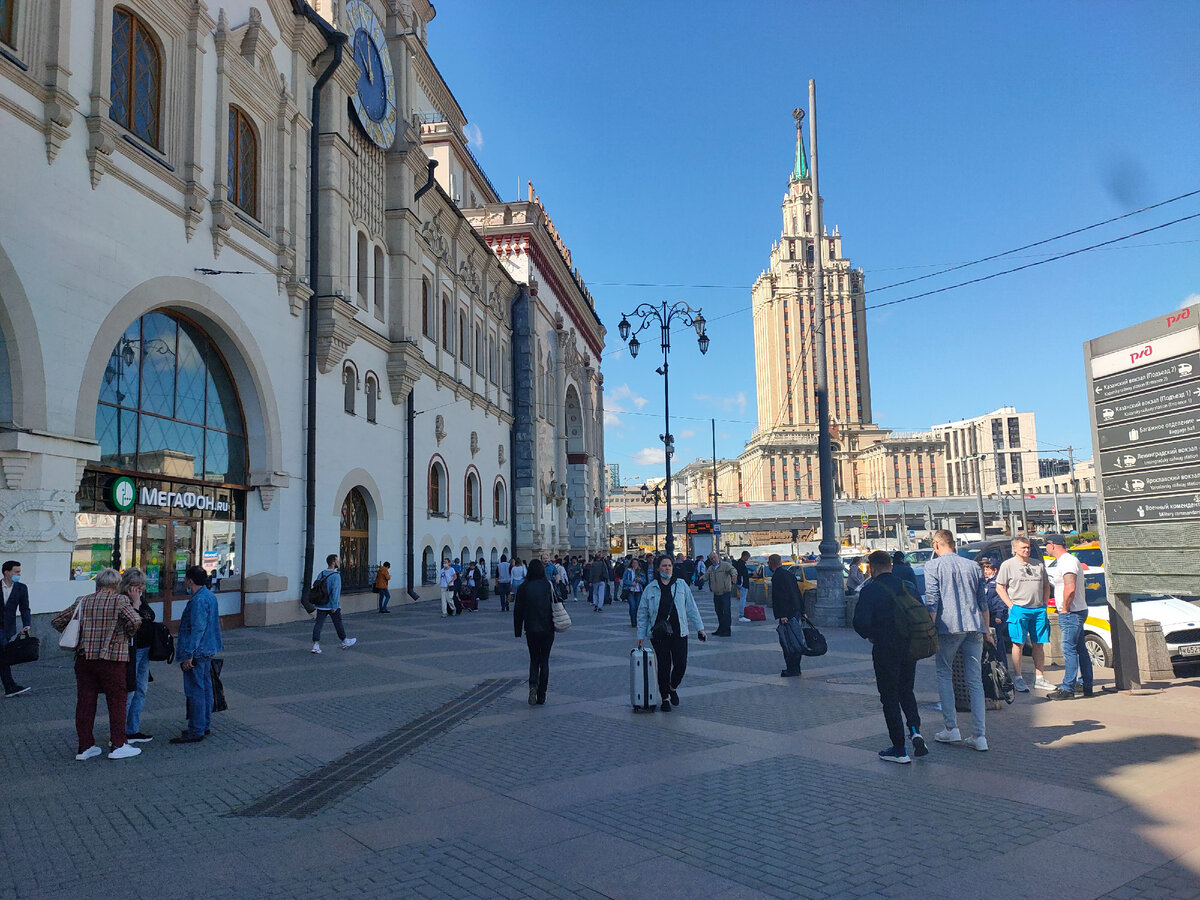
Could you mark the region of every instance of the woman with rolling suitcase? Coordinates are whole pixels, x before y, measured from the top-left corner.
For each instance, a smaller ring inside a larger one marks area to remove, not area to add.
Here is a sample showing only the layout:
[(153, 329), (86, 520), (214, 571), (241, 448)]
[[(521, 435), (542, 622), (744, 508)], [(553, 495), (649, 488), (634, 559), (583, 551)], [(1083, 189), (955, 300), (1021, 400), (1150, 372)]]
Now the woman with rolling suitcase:
[(660, 710), (666, 712), (679, 705), (678, 688), (684, 676), (687, 660), (687, 641), (690, 631), (694, 630), (701, 641), (706, 641), (707, 635), (693, 595), (685, 578), (675, 576), (673, 562), (669, 556), (663, 556), (657, 563), (656, 576), (644, 590), (637, 614), (637, 645), (640, 650), (648, 638), (655, 652), (658, 681), (662, 699)]

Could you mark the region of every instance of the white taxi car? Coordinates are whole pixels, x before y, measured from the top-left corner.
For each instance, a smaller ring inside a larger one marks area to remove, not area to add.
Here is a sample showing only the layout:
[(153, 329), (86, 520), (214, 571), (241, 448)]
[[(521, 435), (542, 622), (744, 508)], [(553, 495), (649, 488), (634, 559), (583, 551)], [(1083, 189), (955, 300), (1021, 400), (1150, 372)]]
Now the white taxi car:
[[(1200, 608), (1177, 597), (1163, 595), (1135, 594), (1131, 596), (1133, 620), (1144, 619), (1160, 622), (1172, 663), (1200, 662)], [(1109, 609), (1103, 593), (1088, 591), (1088, 614), (1085, 624), (1085, 643), (1094, 665), (1111, 667), (1113, 659)]]

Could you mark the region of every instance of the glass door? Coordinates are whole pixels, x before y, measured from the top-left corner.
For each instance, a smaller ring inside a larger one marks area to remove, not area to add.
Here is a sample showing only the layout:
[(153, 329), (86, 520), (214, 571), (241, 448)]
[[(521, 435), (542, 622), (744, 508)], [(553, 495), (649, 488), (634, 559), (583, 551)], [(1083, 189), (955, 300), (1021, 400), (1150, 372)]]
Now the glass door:
[(170, 577), (172, 607), (170, 620), (175, 621), (180, 618), (188, 598), (185, 586), (186, 571), (190, 566), (198, 564), (198, 542), (199, 522), (187, 520), (172, 520), (170, 527), (171, 532)]
[(135, 565), (142, 571), (146, 579), (145, 600), (151, 603), (160, 622), (165, 620), (164, 612), (168, 606), (168, 589), (164, 573), (168, 532), (167, 524), (158, 520), (151, 520), (139, 517), (136, 522), (135, 544), (136, 550)]

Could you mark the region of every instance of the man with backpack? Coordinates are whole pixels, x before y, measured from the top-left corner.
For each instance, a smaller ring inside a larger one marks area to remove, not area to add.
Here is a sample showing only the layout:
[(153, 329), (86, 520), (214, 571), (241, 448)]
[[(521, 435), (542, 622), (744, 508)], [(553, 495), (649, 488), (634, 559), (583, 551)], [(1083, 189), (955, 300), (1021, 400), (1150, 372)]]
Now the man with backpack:
[[(871, 579), (862, 587), (856, 607), (853, 624), (857, 634), (872, 642), (872, 657), (877, 685), (891, 744), (877, 754), (881, 760), (904, 764), (912, 762), (906, 750), (906, 732), (913, 745), (913, 757), (926, 756), (928, 749), (920, 733), (920, 716), (914, 692), (916, 653), (924, 653), (928, 646), (913, 647), (912, 609), (924, 615), (924, 631), (927, 636), (934, 632), (932, 619), (906, 583), (893, 573), (893, 563), (886, 551), (876, 550), (868, 557)], [(936, 636), (932, 645), (936, 649)]]
[(313, 629), (311, 654), (321, 654), (322, 650), (319, 643), (326, 616), (333, 621), (337, 635), (342, 640), (341, 649), (348, 649), (356, 644), (357, 638), (348, 638), (343, 625), (340, 604), (340, 598), (342, 583), (339, 558), (337, 554), (329, 554), (327, 558), (327, 568), (320, 573), (312, 588), (311, 599), (316, 609), (316, 617)]

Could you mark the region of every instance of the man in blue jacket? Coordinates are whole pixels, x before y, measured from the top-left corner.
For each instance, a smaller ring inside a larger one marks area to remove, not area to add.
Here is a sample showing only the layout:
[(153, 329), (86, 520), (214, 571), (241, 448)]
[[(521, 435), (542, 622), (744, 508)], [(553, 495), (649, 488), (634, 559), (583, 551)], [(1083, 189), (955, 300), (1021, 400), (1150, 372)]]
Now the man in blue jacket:
[(188, 728), (177, 737), (170, 739), (170, 744), (184, 744), (202, 741), (208, 732), (214, 703), (211, 675), (211, 659), (223, 649), (217, 597), (208, 587), (208, 575), (202, 566), (192, 566), (186, 571), (184, 583), (189, 599), (181, 618), (176, 644), (176, 657), (182, 669), (185, 696), (188, 702)]

